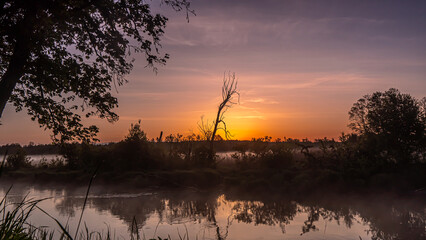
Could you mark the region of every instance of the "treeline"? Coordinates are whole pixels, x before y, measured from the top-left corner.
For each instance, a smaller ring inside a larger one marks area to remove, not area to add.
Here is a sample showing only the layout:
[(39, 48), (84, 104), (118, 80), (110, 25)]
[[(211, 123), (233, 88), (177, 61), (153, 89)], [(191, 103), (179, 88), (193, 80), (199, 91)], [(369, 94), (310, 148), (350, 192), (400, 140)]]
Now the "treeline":
[(116, 177), (131, 172), (149, 172), (153, 174), (149, 180), (145, 179), (148, 184), (156, 184), (159, 179), (166, 185), (192, 184), (198, 186), (216, 186), (220, 184), (231, 185), (253, 190), (296, 189), (310, 190), (322, 185), (334, 185), (364, 188), (369, 186), (402, 189), (417, 189), (425, 187), (426, 177), (426, 167), (424, 151), (419, 148), (407, 155), (403, 155), (385, 148), (380, 136), (372, 135), (342, 134), (338, 141), (333, 141), (325, 139), (313, 143), (293, 142), (253, 141), (215, 141), (214, 149), (233, 151), (231, 155), (225, 158), (215, 154), (213, 161), (209, 158), (209, 143), (205, 141), (190, 141), (186, 140), (170, 142), (152, 142), (148, 140), (140, 125), (134, 124), (131, 132), (138, 132), (138, 134), (130, 134), (122, 141), (105, 145), (83, 144), (67, 144), (60, 147), (60, 152), (65, 158), (66, 162), (54, 162), (32, 166), (27, 162), (24, 148), (8, 156), (6, 164), (6, 171), (12, 171), (20, 169), (48, 169), (56, 171), (77, 171), (91, 175), (95, 169), (109, 177)]
[[(214, 167), (224, 159), (214, 154), (217, 152), (221, 153), (233, 152), (232, 159), (236, 161), (239, 155), (256, 156), (261, 157), (277, 148), (283, 148), (295, 150), (299, 148), (304, 149), (317, 148), (339, 143), (332, 139), (317, 139), (313, 142), (306, 139), (301, 140), (289, 138), (278, 138), (273, 141), (271, 137), (267, 136), (250, 140), (224, 140), (219, 137), (213, 144), (214, 159), (208, 159), (211, 150), (208, 141), (198, 135), (193, 134), (186, 136), (179, 134), (170, 134), (164, 140), (158, 139), (148, 139), (139, 122), (132, 125), (126, 138), (118, 143), (96, 144), (81, 143), (59, 144), (46, 144), (36, 145), (31, 143), (27, 145), (11, 144), (0, 146), (0, 155), (8, 155), (6, 167), (13, 169), (36, 167), (40, 166), (32, 166), (28, 161), (28, 155), (43, 155), (47, 154), (64, 155), (62, 167), (69, 170), (82, 169), (88, 169), (101, 163), (107, 169), (118, 169), (122, 170), (131, 169), (188, 169), (200, 167)], [(43, 161), (43, 167), (51, 167), (47, 163)]]
[[(355, 131), (350, 134), (342, 134), (338, 140), (321, 139), (311, 142), (307, 140), (279, 139), (272, 141), (271, 137), (258, 138), (251, 141), (225, 141), (218, 138), (216, 142), (200, 136), (192, 135), (184, 137), (180, 134), (167, 136), (163, 142), (161, 137), (155, 140), (148, 139), (139, 122), (131, 125), (128, 135), (120, 142), (103, 145), (85, 144), (64, 144), (58, 149), (67, 161), (63, 162), (54, 161), (51, 165), (45, 163), (40, 167), (67, 171), (74, 170), (90, 173), (97, 169), (115, 175), (131, 172), (187, 171), (183, 174), (162, 176), (172, 183), (181, 181), (192, 182), (199, 184), (225, 183), (231, 185), (239, 185), (252, 189), (260, 188), (285, 189), (294, 187), (309, 189), (319, 185), (334, 185), (359, 187), (376, 186), (404, 189), (424, 188), (426, 181), (426, 114), (425, 110), (426, 99), (419, 101), (406, 94), (402, 94), (393, 88), (383, 93), (377, 92), (360, 99), (354, 105), (349, 113), (351, 122), (349, 126)], [(29, 165), (25, 156), (27, 149), (17, 147), (18, 151), (11, 153), (8, 157), (5, 167), (12, 170), (35, 167)], [(195, 174), (191, 175), (188, 171), (203, 172), (199, 169), (210, 169), (208, 177)], [(234, 151), (228, 158), (221, 157), (215, 152)]]
[[(243, 144), (247, 145), (249, 150), (259, 143), (281, 143), (300, 144), (305, 145), (309, 144), (313, 146), (318, 146), (323, 142), (335, 143), (336, 141), (334, 138), (330, 139), (327, 138), (311, 140), (307, 138), (302, 139), (282, 137), (284, 138), (273, 138), (269, 136), (260, 137), (249, 140), (225, 140), (218, 135), (217, 136), (218, 140), (214, 143), (216, 152), (237, 151), (240, 145)], [(0, 155), (4, 155), (7, 153), (14, 153), (19, 149), (23, 149), (27, 155), (59, 154), (61, 154), (61, 147), (68, 144), (35, 144), (31, 142), (27, 145), (22, 145), (18, 143), (15, 143), (0, 145)], [(176, 134), (171, 134), (165, 137), (164, 141), (159, 141), (153, 138), (148, 141), (160, 145), (165, 145), (165, 148), (172, 144), (190, 142), (197, 144), (203, 144), (204, 141), (202, 136), (193, 134), (186, 136), (178, 133)], [(118, 143), (113, 143), (95, 144), (96, 145), (113, 145)]]
[(11, 144), (1, 145), (0, 148), (0, 155), (4, 155), (7, 153), (5, 152), (11, 153), (15, 153), (19, 149), (23, 149), (27, 155), (48, 154), (59, 154), (60, 152), (60, 147), (59, 145), (49, 144), (43, 144), (35, 145), (34, 143), (30, 143), (27, 145), (21, 146), (21, 145), (17, 143), (13, 143)]

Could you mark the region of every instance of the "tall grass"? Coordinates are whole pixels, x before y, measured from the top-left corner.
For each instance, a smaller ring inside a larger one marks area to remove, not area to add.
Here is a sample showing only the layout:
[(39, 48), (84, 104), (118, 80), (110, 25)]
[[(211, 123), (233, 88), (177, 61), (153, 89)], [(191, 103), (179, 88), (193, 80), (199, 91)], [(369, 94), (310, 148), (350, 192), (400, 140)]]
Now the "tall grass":
[(0, 239), (32, 239), (31, 237), (38, 229), (33, 226), (27, 222), (30, 215), (37, 205), (41, 200), (32, 200), (25, 197), (21, 202), (15, 203), (8, 203), (7, 197), (12, 187), (10, 187), (0, 202)]

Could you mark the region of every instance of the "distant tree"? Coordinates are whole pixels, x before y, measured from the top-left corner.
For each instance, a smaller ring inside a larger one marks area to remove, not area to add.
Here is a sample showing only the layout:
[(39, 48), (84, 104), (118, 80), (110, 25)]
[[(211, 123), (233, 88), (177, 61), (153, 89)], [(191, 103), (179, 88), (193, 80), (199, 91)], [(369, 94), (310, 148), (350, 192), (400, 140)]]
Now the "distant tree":
[(425, 97), (420, 101), (409, 95), (400, 93), (397, 89), (392, 88), (384, 92), (376, 92), (370, 95), (366, 95), (355, 103), (349, 112), (349, 116), (351, 123), (348, 125), (357, 133), (364, 136), (373, 136), (377, 138), (385, 150), (393, 154), (393, 156), (406, 158), (413, 153), (419, 154), (419, 151), (423, 151), (425, 147), (426, 120), (425, 115)]
[[(54, 140), (68, 141), (93, 139), (98, 131), (96, 126), (85, 127), (81, 123), (81, 116), (74, 111), (78, 109), (84, 112), (86, 117), (94, 115), (112, 122), (117, 120), (118, 116), (112, 110), (117, 105), (117, 100), (110, 92), (112, 88), (125, 82), (124, 76), (130, 72), (133, 60), (128, 57), (133, 52), (142, 52), (145, 56), (148, 65), (155, 69), (155, 64), (164, 64), (170, 55), (159, 53), (160, 41), (168, 19), (163, 15), (151, 13), (150, 5), (143, 0), (104, 0), (100, 1), (86, 0), (38, 0), (34, 1), (20, 0), (6, 0), (0, 2), (0, 119), (7, 101), (12, 101), (17, 112), (26, 109), (32, 120), (37, 120), (40, 126), (53, 130)], [(191, 12), (189, 0), (162, 0), (161, 3), (172, 7), (176, 11), (185, 10)]]
[(123, 141), (121, 141), (114, 146), (113, 151), (114, 157), (110, 159), (109, 165), (110, 164), (119, 170), (127, 170), (146, 169), (150, 169), (156, 166), (159, 161), (162, 157), (160, 151), (154, 147), (155, 145), (150, 142), (146, 134), (143, 130), (141, 124), (140, 119), (137, 123), (131, 124), (131, 126), (128, 133), (125, 137)]
[(172, 134), (171, 134), (167, 136), (166, 135), (165, 142), (171, 143), (174, 142), (175, 138), (176, 137)]
[(138, 142), (147, 142), (148, 140), (148, 139), (145, 132), (141, 129), (141, 121), (140, 119), (137, 123), (133, 124), (132, 123), (128, 134), (125, 138), (125, 141), (129, 142), (133, 141)]
[(265, 136), (264, 139), (264, 141), (268, 143), (271, 142), (272, 138), (271, 136)]

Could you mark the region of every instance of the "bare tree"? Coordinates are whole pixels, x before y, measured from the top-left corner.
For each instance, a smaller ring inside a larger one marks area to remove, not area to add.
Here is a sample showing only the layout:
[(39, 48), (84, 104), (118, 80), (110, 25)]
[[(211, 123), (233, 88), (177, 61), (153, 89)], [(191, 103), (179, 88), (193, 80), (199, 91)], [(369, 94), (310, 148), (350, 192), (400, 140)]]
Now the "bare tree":
[(237, 89), (237, 81), (235, 77), (235, 73), (230, 74), (230, 71), (227, 75), (225, 72), (224, 76), (222, 90), (222, 101), (219, 106), (212, 134), (210, 140), (211, 143), (213, 143), (217, 130), (222, 129), (224, 132), (226, 140), (233, 136), (228, 132), (226, 124), (224, 120), (224, 115), (229, 108), (233, 105), (237, 103), (233, 101), (236, 94), (239, 100), (240, 95)]
[(201, 137), (201, 141), (202, 140), (210, 141), (213, 130), (214, 124), (214, 122), (210, 123), (209, 121), (204, 121), (204, 116), (201, 116), (201, 122), (198, 123), (198, 129), (200, 133)]
[(237, 103), (235, 101), (235, 97), (238, 96), (238, 103), (240, 95), (237, 89), (237, 81), (234, 73), (229, 72), (224, 74), (222, 90), (222, 100), (218, 107), (217, 115), (216, 116), (216, 120), (211, 124), (204, 122), (202, 117), (202, 122), (198, 124), (200, 132), (203, 134), (206, 140), (210, 142), (210, 151), (209, 158), (213, 160), (213, 145), (217, 131), (219, 130), (223, 130), (226, 139), (228, 139), (232, 136), (228, 129), (226, 124), (224, 115), (231, 106)]

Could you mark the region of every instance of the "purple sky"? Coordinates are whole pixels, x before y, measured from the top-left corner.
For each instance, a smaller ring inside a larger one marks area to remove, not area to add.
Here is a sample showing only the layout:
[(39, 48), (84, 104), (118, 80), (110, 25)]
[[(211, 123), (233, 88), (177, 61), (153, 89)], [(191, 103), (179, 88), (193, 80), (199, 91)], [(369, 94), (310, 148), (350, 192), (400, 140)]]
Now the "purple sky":
[[(189, 24), (184, 13), (176, 13), (164, 6), (154, 8), (168, 16), (169, 20), (163, 40), (162, 52), (171, 54), (171, 58), (164, 67), (160, 67), (157, 75), (150, 69), (145, 68), (146, 63), (141, 55), (135, 55), (135, 68), (128, 77), (129, 83), (118, 89), (119, 108), (115, 111), (120, 115), (120, 120), (114, 124), (98, 119), (88, 119), (87, 124), (96, 123), (100, 128), (100, 139), (105, 142), (122, 140), (131, 124), (141, 118), (143, 128), (150, 137), (156, 137), (162, 129), (167, 134), (197, 132), (197, 123), (202, 115), (206, 119), (213, 119), (220, 98), (222, 79), (225, 71), (235, 72), (241, 93), (240, 104), (227, 111), (228, 126), (236, 139), (248, 139), (261, 136), (309, 138), (336, 137), (343, 131), (348, 132), (348, 112), (353, 103), (362, 96), (377, 91), (384, 91), (392, 87), (419, 98), (424, 97), (426, 92), (426, 1), (251, 1), (243, 0), (223, 1), (193, 0), (192, 7), (198, 16), (190, 16)], [(30, 141), (38, 143), (50, 143), (50, 132), (39, 128), (24, 112), (15, 113), (13, 107), (8, 104), (0, 128), (0, 144), (16, 142), (26, 144)]]

